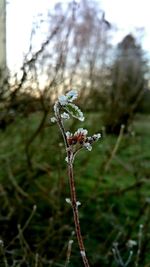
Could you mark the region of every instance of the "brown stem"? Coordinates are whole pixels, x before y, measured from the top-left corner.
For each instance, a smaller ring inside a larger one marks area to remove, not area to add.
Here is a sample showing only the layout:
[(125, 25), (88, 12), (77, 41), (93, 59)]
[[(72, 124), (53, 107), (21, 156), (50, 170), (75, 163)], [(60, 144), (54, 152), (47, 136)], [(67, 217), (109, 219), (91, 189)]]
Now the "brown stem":
[[(69, 180), (71, 196), (71, 200), (73, 212), (75, 227), (76, 234), (78, 242), (78, 243), (80, 250), (81, 256), (85, 267), (89, 267), (90, 266), (88, 262), (88, 260), (86, 256), (85, 249), (82, 236), (81, 233), (80, 223), (79, 218), (78, 208), (77, 201), (75, 185), (73, 170), (73, 165), (74, 164), (70, 163), (68, 165), (68, 170)], [(68, 159), (70, 156), (70, 155), (68, 155)], [(70, 152), (68, 153), (70, 154)]]
[(90, 267), (88, 260), (86, 256), (85, 249), (82, 236), (81, 233), (79, 217), (77, 201), (75, 185), (74, 179), (73, 168), (73, 163), (74, 155), (71, 147), (68, 143), (66, 134), (62, 119), (61, 118), (60, 110), (61, 106), (60, 106), (59, 102), (57, 102), (54, 111), (55, 109), (55, 115), (57, 119), (57, 123), (59, 127), (63, 137), (66, 149), (68, 162), (68, 172), (70, 188), (71, 197), (71, 201), (73, 213), (75, 228), (75, 230), (77, 238), (80, 251), (83, 262), (85, 267)]

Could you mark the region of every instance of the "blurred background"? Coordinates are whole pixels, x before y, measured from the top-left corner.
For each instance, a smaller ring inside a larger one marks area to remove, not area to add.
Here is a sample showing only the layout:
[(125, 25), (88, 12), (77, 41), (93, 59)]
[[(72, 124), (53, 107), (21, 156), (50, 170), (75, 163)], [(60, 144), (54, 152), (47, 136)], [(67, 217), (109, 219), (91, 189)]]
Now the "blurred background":
[(95, 267), (106, 266), (110, 267), (121, 266), (150, 267), (150, 137), (150, 34), (149, 9), (147, 1), (132, 1), (104, 0), (99, 1), (83, 0), (74, 1), (30, 0), (0, 0), (0, 158), (0, 267), (41, 267), (56, 266), (73, 267), (82, 266), (82, 263), (74, 230), (74, 225), (71, 207), (66, 203), (65, 199), (70, 197), (67, 170), (65, 150), (61, 135), (57, 126), (51, 124), (50, 119), (53, 115), (53, 106), (57, 97), (71, 89), (76, 89), (80, 95), (76, 102), (84, 113), (86, 121), (80, 122), (72, 119), (65, 123), (66, 130), (73, 132), (80, 127), (87, 128), (90, 134), (101, 132), (102, 138), (93, 147), (91, 153), (83, 150), (77, 157), (74, 165), (76, 186), (78, 198), (81, 203), (79, 210), (83, 236), (87, 253), (91, 266)]

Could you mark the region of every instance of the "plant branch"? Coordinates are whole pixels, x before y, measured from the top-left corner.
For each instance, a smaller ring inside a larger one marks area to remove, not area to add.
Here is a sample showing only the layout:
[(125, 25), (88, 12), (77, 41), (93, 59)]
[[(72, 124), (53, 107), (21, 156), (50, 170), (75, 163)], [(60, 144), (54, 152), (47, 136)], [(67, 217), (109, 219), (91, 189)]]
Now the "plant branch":
[(75, 228), (75, 230), (77, 238), (80, 251), (83, 262), (85, 267), (90, 267), (88, 260), (86, 256), (84, 244), (83, 239), (81, 232), (79, 217), (78, 207), (76, 193), (75, 183), (74, 179), (73, 166), (73, 162), (74, 156), (72, 148), (68, 143), (66, 133), (61, 117), (60, 112), (60, 108), (59, 103), (56, 103), (55, 110), (55, 115), (57, 119), (57, 123), (61, 131), (64, 141), (66, 149), (68, 161), (68, 171), (70, 190), (71, 198), (71, 202), (73, 213)]
[[(89, 265), (88, 260), (86, 256), (85, 249), (81, 232), (79, 217), (77, 201), (76, 192), (75, 183), (74, 179), (73, 166), (72, 162), (69, 162), (68, 164), (68, 168), (69, 182), (70, 186), (71, 200), (73, 212), (75, 227), (75, 229), (78, 241), (79, 246), (82, 259), (85, 267), (89, 267)], [(70, 153), (69, 150), (68, 153)], [(69, 159), (69, 154), (68, 157)]]

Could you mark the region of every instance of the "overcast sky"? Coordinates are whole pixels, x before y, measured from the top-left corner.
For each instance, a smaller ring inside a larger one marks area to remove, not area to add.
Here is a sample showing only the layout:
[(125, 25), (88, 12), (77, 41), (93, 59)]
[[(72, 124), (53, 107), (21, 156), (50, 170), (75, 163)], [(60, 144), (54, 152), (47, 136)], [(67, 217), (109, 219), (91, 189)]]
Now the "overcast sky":
[[(23, 58), (23, 54), (28, 50), (29, 45), (29, 41), (33, 22), (38, 13), (46, 13), (49, 8), (55, 4), (56, 0), (9, 0), (9, 3), (7, 5), (7, 59), (9, 68), (14, 69), (18, 68), (21, 64)], [(105, 11), (106, 19), (112, 23), (117, 26), (118, 30), (114, 36), (114, 42), (119, 42), (128, 32), (135, 33), (135, 28), (144, 28), (144, 35), (142, 44), (144, 49), (150, 53), (150, 13), (149, 9), (150, 2), (147, 0), (100, 0), (101, 6)], [(64, 2), (68, 2), (68, 0), (64, 0)], [(76, 0), (79, 2), (81, 0)]]
[(113, 23), (117, 25), (119, 32), (118, 30), (118, 35), (116, 35), (116, 40), (120, 39), (121, 38), (126, 34), (129, 32), (135, 33), (135, 29), (138, 28), (143, 28), (144, 30), (144, 34), (143, 43), (144, 49), (145, 49), (150, 52), (150, 4), (149, 0), (102, 0), (102, 6), (105, 10), (107, 19), (111, 21)]

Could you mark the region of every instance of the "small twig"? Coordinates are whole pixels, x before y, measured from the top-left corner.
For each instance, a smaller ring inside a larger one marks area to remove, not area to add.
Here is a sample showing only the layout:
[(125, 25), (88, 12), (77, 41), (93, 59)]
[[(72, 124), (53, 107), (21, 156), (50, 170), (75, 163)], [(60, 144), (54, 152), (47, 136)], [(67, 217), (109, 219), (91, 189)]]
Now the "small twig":
[(140, 253), (141, 253), (142, 241), (143, 227), (143, 225), (141, 225), (139, 226), (138, 241), (138, 248), (136, 257), (135, 266), (136, 267), (140, 266), (139, 265)]
[[(31, 213), (29, 217), (23, 226), (21, 230), (22, 234), (23, 233), (29, 224), (33, 217), (36, 211), (36, 205), (34, 205)], [(15, 240), (19, 238), (19, 232), (10, 242), (7, 247), (7, 248), (14, 243)]]
[(112, 250), (114, 257), (115, 260), (118, 265), (118, 266), (123, 267), (127, 267), (131, 261), (132, 255), (133, 255), (133, 251), (131, 250), (130, 250), (128, 258), (126, 261), (127, 262), (124, 262), (121, 256), (120, 252), (118, 248), (118, 243), (114, 243), (113, 249)]
[(31, 213), (29, 217), (22, 228), (22, 232), (24, 232), (26, 228), (27, 228), (35, 213), (37, 209), (37, 207), (38, 206), (34, 205)]
[(17, 227), (18, 229), (18, 237), (22, 250), (24, 251), (23, 256), (23, 261), (26, 261), (28, 253), (29, 250), (30, 252), (30, 248), (24, 237), (23, 232), (21, 228), (21, 226), (19, 223)]
[(107, 172), (110, 166), (111, 162), (115, 155), (119, 147), (120, 143), (122, 139), (125, 126), (123, 125), (121, 125), (121, 127), (120, 132), (114, 147), (111, 153), (110, 157), (107, 162), (104, 168), (105, 171)]
[(69, 240), (67, 249), (67, 253), (66, 262), (64, 267), (67, 267), (68, 266), (70, 262), (71, 252), (72, 248), (73, 240)]

